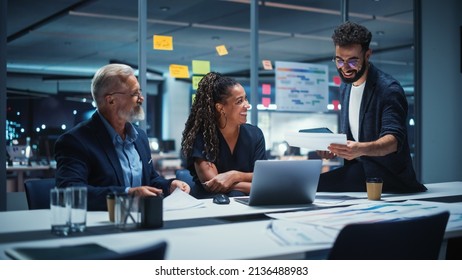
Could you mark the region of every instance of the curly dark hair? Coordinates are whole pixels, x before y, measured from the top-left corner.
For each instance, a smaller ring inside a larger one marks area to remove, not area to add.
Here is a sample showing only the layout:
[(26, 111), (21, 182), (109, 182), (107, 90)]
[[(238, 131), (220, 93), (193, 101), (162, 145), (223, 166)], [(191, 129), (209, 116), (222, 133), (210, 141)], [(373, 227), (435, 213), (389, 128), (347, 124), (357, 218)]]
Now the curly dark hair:
[(362, 46), (362, 50), (367, 51), (369, 47), (372, 37), (371, 32), (367, 28), (363, 26), (353, 22), (347, 21), (336, 28), (333, 33), (332, 37), (334, 44), (342, 47), (354, 44), (359, 44)]
[(185, 128), (183, 132), (181, 145), (183, 155), (186, 159), (191, 155), (195, 139), (198, 133), (202, 133), (204, 140), (206, 157), (207, 161), (216, 162), (219, 150), (219, 141), (217, 133), (218, 126), (218, 122), (220, 115), (215, 108), (216, 103), (226, 104), (226, 100), (230, 95), (230, 88), (240, 83), (230, 77), (226, 77), (217, 72), (210, 72), (200, 80), (194, 101), (191, 108), (191, 112), (185, 124)]

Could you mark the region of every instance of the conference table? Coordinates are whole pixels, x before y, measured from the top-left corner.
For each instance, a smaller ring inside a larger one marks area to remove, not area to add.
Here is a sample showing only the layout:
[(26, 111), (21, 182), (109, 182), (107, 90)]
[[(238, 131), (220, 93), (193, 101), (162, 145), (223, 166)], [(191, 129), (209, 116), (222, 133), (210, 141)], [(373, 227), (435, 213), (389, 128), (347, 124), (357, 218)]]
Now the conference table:
[[(295, 205), (251, 207), (233, 200), (227, 205), (214, 204), (211, 199), (203, 199), (200, 207), (163, 211), (164, 224), (162, 228), (150, 230), (141, 229), (119, 230), (109, 221), (107, 212), (87, 212), (87, 230), (82, 233), (73, 233), (65, 237), (54, 236), (50, 231), (50, 209), (0, 212), (0, 259), (10, 259), (4, 252), (8, 249), (22, 247), (50, 247), (96, 243), (117, 252), (122, 253), (165, 240), (168, 245), (165, 259), (180, 260), (215, 260), (238, 259), (321, 259), (325, 258), (341, 228), (331, 228), (322, 233), (322, 242), (315, 240), (309, 243), (293, 244), (277, 238), (272, 229), (279, 217), (289, 217), (295, 213), (303, 215), (311, 215), (330, 209), (361, 206), (370, 204), (366, 192), (352, 193), (325, 193), (319, 192), (314, 203), (310, 205)], [(449, 238), (462, 237), (462, 182), (456, 182), (426, 184), (428, 192), (409, 194), (383, 194), (381, 201), (374, 203), (402, 203), (408, 201), (423, 203), (426, 208), (449, 211), (451, 215), (440, 255), (444, 258), (444, 246)], [(320, 227), (314, 225), (309, 225), (314, 231)], [(314, 239), (320, 234), (311, 232)]]
[(45, 165), (40, 164), (26, 165), (18, 165), (16, 164), (11, 166), (7, 165), (6, 167), (6, 171), (9, 172), (16, 174), (16, 177), (17, 181), (14, 190), (9, 190), (11, 191), (24, 192), (24, 186), (25, 174), (29, 172), (39, 171), (48, 172), (52, 170), (52, 166), (47, 164)]

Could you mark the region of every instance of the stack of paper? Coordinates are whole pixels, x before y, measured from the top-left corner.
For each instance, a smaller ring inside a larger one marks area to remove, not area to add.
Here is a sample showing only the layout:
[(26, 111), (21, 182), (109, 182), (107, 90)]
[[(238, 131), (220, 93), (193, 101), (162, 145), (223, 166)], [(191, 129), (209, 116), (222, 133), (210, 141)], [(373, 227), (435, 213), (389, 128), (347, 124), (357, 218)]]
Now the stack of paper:
[(338, 144), (345, 144), (346, 146), (347, 141), (346, 134), (322, 133), (316, 133), (294, 132), (289, 132), (285, 134), (285, 139), (290, 146), (304, 148), (311, 150), (326, 150), (329, 145), (333, 143)]
[(164, 211), (175, 210), (187, 209), (194, 208), (205, 207), (204, 202), (195, 198), (192, 196), (184, 192), (177, 188), (177, 189), (168, 196), (163, 200), (163, 209)]

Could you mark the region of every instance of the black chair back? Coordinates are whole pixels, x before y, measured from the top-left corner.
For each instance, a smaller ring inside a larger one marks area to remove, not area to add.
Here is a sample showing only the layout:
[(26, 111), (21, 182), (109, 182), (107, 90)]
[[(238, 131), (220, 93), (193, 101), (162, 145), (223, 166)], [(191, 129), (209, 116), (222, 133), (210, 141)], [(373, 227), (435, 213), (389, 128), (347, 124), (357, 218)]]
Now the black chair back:
[(146, 246), (139, 249), (135, 249), (124, 253), (118, 253), (104, 246), (94, 243), (87, 243), (72, 245), (67, 245), (48, 247), (24, 247), (10, 248), (5, 250), (5, 254), (12, 259), (25, 260), (164, 260), (167, 244), (165, 241), (160, 241)]
[(127, 260), (164, 260), (167, 246), (167, 244), (165, 241), (161, 241), (161, 242), (136, 250), (120, 254), (121, 255), (114, 258), (112, 259)]
[(329, 254), (329, 259), (344, 260), (411, 260), (438, 259), (439, 254), (449, 216), (449, 212), (444, 212), (434, 215), (410, 219), (386, 222), (352, 224), (345, 226), (339, 233)]
[(26, 197), (28, 205), (29, 210), (38, 209), (50, 209), (50, 190), (55, 187), (56, 182), (55, 178), (47, 178), (45, 179), (29, 179), (24, 182)]
[(165, 241), (160, 241), (141, 248), (132, 250), (124, 253), (117, 253), (111, 250), (106, 249), (98, 245), (92, 244), (87, 245), (97, 249), (92, 251), (84, 253), (75, 255), (70, 258), (72, 259), (95, 260), (164, 260), (167, 246), (167, 244)]

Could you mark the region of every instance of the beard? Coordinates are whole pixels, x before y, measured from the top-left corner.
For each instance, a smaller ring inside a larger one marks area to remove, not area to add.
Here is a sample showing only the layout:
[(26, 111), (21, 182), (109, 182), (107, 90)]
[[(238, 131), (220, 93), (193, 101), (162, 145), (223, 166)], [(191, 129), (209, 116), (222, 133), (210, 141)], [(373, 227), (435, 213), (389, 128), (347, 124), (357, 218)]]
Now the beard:
[(366, 61), (364, 60), (359, 71), (355, 69), (354, 69), (350, 71), (355, 72), (354, 76), (351, 78), (345, 78), (341, 68), (337, 68), (337, 70), (341, 78), (344, 83), (351, 84), (357, 81), (362, 77), (366, 70)]
[(126, 119), (128, 123), (129, 122), (141, 121), (145, 119), (145, 113), (142, 106), (140, 105), (135, 107), (128, 112), (120, 112), (119, 110), (119, 116)]

